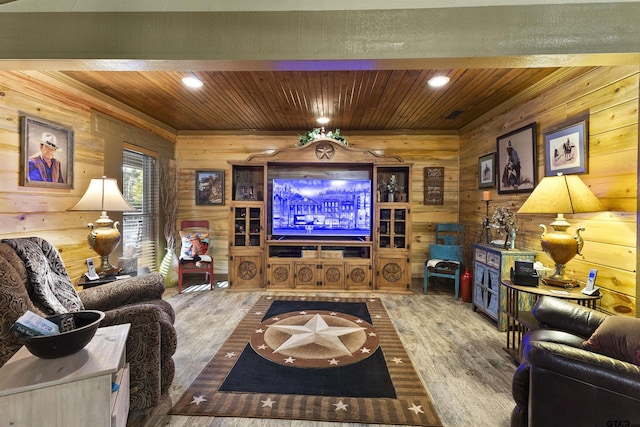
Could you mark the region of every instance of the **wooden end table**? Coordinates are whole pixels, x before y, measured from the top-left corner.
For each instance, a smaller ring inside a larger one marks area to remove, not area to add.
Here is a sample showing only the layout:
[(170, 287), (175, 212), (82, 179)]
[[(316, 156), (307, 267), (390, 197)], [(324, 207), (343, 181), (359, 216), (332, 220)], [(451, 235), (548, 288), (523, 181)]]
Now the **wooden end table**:
[(601, 296), (592, 296), (583, 294), (579, 288), (565, 289), (557, 287), (541, 284), (536, 287), (516, 285), (507, 279), (503, 279), (501, 284), (505, 287), (506, 293), (506, 301), (504, 312), (507, 318), (507, 334), (505, 351), (510, 354), (516, 363), (519, 364), (522, 358), (522, 353), (521, 342), (524, 335), (527, 331), (538, 328), (538, 324), (531, 310), (538, 297), (544, 295), (573, 301), (583, 306), (594, 309), (597, 307), (597, 303)]
[[(95, 336), (85, 348), (74, 354), (56, 359), (42, 359), (32, 355), (24, 346), (4, 365), (0, 369), (0, 410), (4, 425), (49, 427), (125, 427), (127, 423), (129, 404), (129, 368), (125, 358), (125, 345), (131, 324), (123, 324), (98, 329)], [(111, 390), (113, 382), (119, 386), (116, 391)]]

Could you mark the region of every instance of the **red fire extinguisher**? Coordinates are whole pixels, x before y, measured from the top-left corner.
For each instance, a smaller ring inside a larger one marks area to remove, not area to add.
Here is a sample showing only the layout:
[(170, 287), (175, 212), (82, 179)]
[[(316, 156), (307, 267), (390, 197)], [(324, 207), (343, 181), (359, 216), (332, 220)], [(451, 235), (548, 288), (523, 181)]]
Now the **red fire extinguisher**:
[(469, 268), (467, 268), (461, 277), (461, 286), (462, 300), (468, 303), (472, 302), (472, 295), (471, 278), (471, 274)]

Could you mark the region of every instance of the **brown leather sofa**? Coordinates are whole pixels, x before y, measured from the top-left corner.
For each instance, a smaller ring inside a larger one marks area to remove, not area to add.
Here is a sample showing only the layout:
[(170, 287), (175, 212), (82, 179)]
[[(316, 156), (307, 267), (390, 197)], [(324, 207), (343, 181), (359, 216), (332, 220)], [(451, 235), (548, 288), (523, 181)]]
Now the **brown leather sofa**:
[[(5, 239), (0, 242), (0, 367), (23, 345), (22, 338), (10, 329), (16, 319), (28, 310), (45, 317), (59, 311), (65, 312), (80, 309), (105, 311), (105, 317), (100, 326), (129, 323), (131, 327), (126, 344), (126, 358), (130, 368), (130, 410), (138, 410), (156, 405), (172, 383), (175, 371), (172, 356), (175, 352), (177, 343), (176, 332), (173, 326), (175, 314), (171, 305), (161, 299), (165, 289), (163, 277), (156, 273), (117, 281), (100, 286), (78, 291), (72, 285), (63, 263), (56, 249), (45, 240), (39, 238)], [(60, 309), (52, 310), (51, 305), (43, 301), (43, 294), (33, 286), (42, 275), (56, 277), (56, 285), (64, 290), (63, 294), (54, 290), (53, 306)], [(29, 256), (39, 257), (25, 263), (21, 248), (15, 249), (16, 244), (28, 248)]]
[[(613, 426), (640, 425), (640, 365), (602, 354), (612, 350), (599, 348), (597, 352), (592, 349), (596, 334), (602, 339), (606, 314), (555, 297), (541, 296), (533, 307), (533, 313), (541, 328), (526, 333), (522, 342), (523, 358), (514, 375), (512, 386), (513, 395), (516, 405), (512, 413), (511, 422), (512, 427), (587, 426)], [(633, 329), (634, 342), (625, 343), (632, 347), (640, 358), (638, 336), (640, 319), (626, 318)], [(615, 320), (623, 320), (621, 315)]]

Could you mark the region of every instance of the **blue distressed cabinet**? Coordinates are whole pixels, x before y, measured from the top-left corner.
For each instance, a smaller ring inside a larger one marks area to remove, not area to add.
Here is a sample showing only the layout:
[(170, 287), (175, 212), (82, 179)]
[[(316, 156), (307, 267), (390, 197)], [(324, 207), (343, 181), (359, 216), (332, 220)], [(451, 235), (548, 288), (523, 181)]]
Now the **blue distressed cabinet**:
[(507, 317), (504, 312), (506, 301), (506, 293), (501, 284), (501, 278), (510, 278), (510, 270), (514, 265), (516, 260), (533, 262), (535, 258), (535, 251), (509, 250), (483, 244), (473, 244), (474, 269), (473, 278), (473, 309), (481, 311), (496, 322), (498, 330), (505, 331), (507, 327)]

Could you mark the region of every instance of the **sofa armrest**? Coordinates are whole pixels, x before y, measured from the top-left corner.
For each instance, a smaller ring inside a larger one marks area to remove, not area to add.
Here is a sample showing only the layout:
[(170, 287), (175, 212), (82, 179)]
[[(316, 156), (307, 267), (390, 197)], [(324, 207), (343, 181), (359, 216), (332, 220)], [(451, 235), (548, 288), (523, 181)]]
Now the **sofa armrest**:
[(541, 327), (552, 328), (573, 333), (585, 338), (589, 338), (607, 316), (606, 314), (568, 301), (553, 297), (547, 296), (540, 296), (532, 310), (534, 316), (539, 323)]
[(174, 366), (171, 356), (176, 352), (176, 333), (169, 314), (158, 304), (151, 302), (131, 305), (107, 311), (100, 326), (106, 326), (125, 323), (130, 323), (131, 327), (126, 344), (126, 357), (130, 367), (130, 388), (131, 410), (137, 410), (143, 409), (157, 404), (162, 393), (166, 392), (173, 378)]
[(640, 400), (640, 366), (622, 361), (589, 351), (558, 343), (538, 341), (530, 341), (524, 351), (524, 358), (533, 367), (538, 367), (605, 389), (629, 396)]
[(164, 279), (159, 273), (151, 273), (151, 274), (118, 280), (107, 284), (86, 289), (78, 292), (85, 309), (107, 311), (125, 305), (160, 299), (165, 290)]

